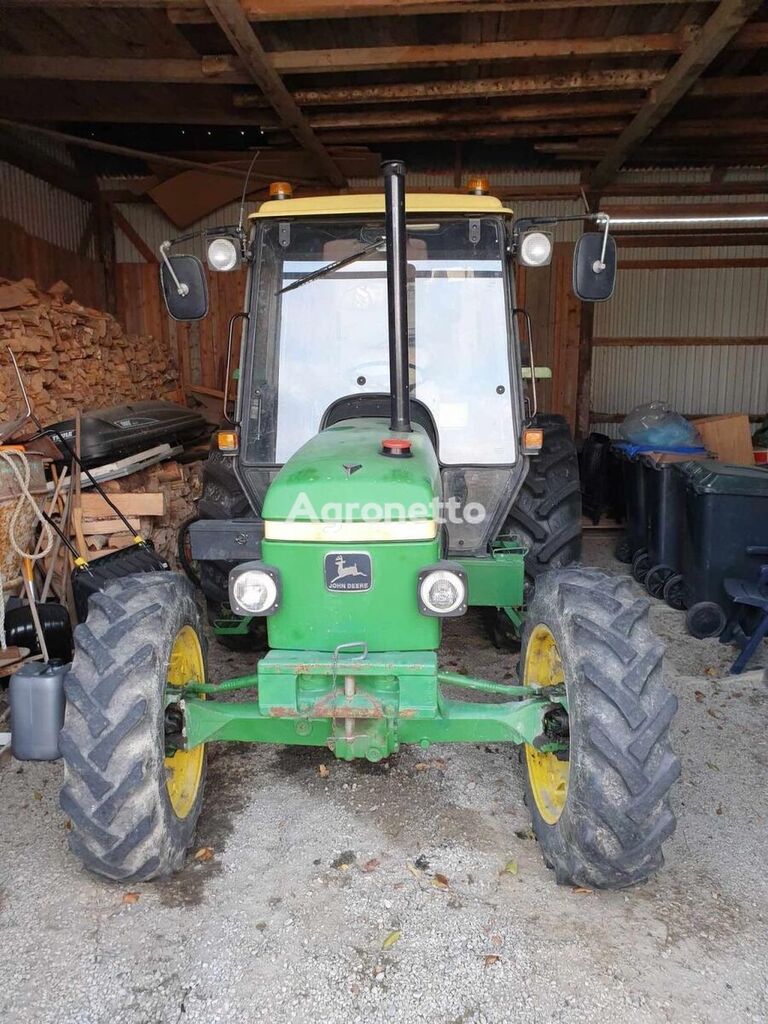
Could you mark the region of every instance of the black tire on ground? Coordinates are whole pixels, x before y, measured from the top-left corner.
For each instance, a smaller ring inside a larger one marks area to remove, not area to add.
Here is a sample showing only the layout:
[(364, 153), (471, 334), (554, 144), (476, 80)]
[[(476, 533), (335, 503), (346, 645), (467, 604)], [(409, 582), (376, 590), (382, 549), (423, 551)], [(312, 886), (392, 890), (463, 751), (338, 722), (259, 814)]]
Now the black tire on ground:
[(577, 453), (568, 425), (562, 416), (550, 414), (539, 414), (532, 425), (544, 430), (544, 443), (541, 452), (531, 458), (527, 476), (502, 530), (502, 535), (513, 534), (520, 536), (528, 549), (525, 562), (526, 575), (532, 580), (547, 569), (565, 566), (579, 559), (581, 552), (581, 499)]
[(695, 604), (689, 608), (686, 614), (686, 627), (690, 635), (697, 639), (703, 639), (719, 637), (726, 625), (727, 617), (724, 611), (716, 602), (704, 601)]
[(626, 535), (622, 535), (617, 542), (614, 549), (614, 557), (619, 561), (625, 564), (632, 563), (633, 551), (629, 539)]
[(682, 574), (677, 573), (672, 576), (665, 582), (663, 590), (663, 597), (668, 606), (673, 609), (680, 611), (685, 610), (686, 606), (686, 590)]
[(631, 571), (633, 578), (643, 586), (652, 564), (650, 555), (646, 549), (641, 549), (633, 556)]
[(190, 626), (199, 638), (204, 659), (205, 648), (200, 618), (192, 585), (181, 574), (166, 572), (127, 577), (114, 582), (106, 591), (91, 598), (88, 622), (76, 628), (74, 661), (64, 683), (68, 706), (59, 742), (64, 763), (64, 782), (59, 803), (71, 821), (70, 848), (88, 869), (112, 879), (136, 882), (163, 876), (181, 868), (193, 837), (202, 802), (205, 770), (204, 764), (192, 805), (184, 817), (177, 817), (168, 794), (165, 761), (165, 693), (170, 655), (175, 639), (184, 626)]
[(645, 582), (646, 589), (650, 596), (656, 599), (662, 599), (665, 585), (667, 581), (675, 575), (675, 570), (670, 566), (659, 564), (649, 569), (646, 575)]
[(668, 793), (680, 774), (680, 763), (671, 750), (668, 733), (678, 702), (664, 686), (662, 670), (663, 647), (648, 626), (649, 600), (636, 597), (629, 581), (600, 571), (575, 567), (542, 575), (538, 581), (535, 597), (527, 616), (522, 655), (524, 681), (532, 633), (541, 623), (551, 632), (560, 654), (569, 704), (568, 777), (564, 805), (554, 824), (544, 820), (532, 787), (527, 746), (523, 750), (527, 802), (533, 818), (533, 826), (547, 864), (554, 869), (558, 883), (619, 889), (646, 879), (663, 865), (662, 844), (676, 828)]

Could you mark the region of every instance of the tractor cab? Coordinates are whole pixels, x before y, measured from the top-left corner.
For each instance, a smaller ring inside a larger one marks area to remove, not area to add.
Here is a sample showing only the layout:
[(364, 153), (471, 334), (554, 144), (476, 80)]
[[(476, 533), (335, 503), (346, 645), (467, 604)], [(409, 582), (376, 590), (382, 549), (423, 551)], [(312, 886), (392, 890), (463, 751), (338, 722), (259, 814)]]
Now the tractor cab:
[[(241, 425), (239, 473), (253, 503), (261, 508), (266, 470), (283, 465), (319, 431), (349, 419), (390, 416), (390, 355), (387, 286), (387, 248), (382, 195), (312, 199), (289, 199), (266, 202), (252, 219), (254, 267), (249, 286), (249, 319), (236, 418)], [(460, 509), (479, 500), (491, 513), (480, 524), (454, 514), (446, 525), (451, 552), (476, 552), (488, 549), (496, 511), (507, 502), (521, 473), (520, 441), (524, 420), (520, 350), (515, 334), (509, 241), (510, 211), (488, 196), (439, 196), (414, 194), (407, 198), (405, 228), (407, 343), (407, 387), (411, 420), (429, 436), (440, 466), (442, 499)]]

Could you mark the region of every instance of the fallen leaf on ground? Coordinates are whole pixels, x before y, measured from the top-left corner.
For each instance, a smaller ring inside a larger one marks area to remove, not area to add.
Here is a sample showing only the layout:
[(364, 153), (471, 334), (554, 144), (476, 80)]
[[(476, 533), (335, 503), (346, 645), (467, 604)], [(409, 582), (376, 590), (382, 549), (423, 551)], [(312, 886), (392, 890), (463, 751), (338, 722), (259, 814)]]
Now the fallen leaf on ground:
[(705, 674), (709, 677), (715, 677), (718, 675), (718, 671), (714, 666), (710, 666), (705, 669)]
[(203, 847), (198, 849), (194, 856), (194, 860), (198, 862), (207, 862), (213, 859), (214, 855), (214, 849), (211, 847)]
[(65, 821), (63, 826), (65, 830), (71, 830), (72, 826), (72, 823), (70, 819), (65, 820)]
[(444, 874), (437, 872), (434, 876), (432, 880), (432, 884), (436, 887), (443, 889), (449, 888), (449, 879)]
[(518, 865), (516, 860), (509, 860), (500, 874), (505, 874), (518, 875)]
[(318, 772), (321, 778), (328, 778), (330, 775), (330, 771), (326, 764), (320, 764), (318, 767)]
[(414, 766), (414, 770), (417, 772), (422, 772), (428, 770), (429, 764), (425, 762), (417, 762)]
[(533, 830), (530, 828), (526, 829), (515, 830), (515, 836), (522, 840), (533, 840), (535, 837)]
[(421, 877), (421, 873), (414, 865), (409, 862), (406, 862), (406, 868), (414, 877), (418, 879)]
[(590, 888), (582, 886), (574, 886), (572, 890), (574, 894), (588, 895), (593, 893), (593, 890)]
[(487, 954), (484, 959), (484, 964), (486, 968), (492, 966), (500, 961), (501, 957), (497, 954)]
[(714, 762), (708, 761), (707, 760), (706, 765), (710, 770), (718, 771), (719, 773), (720, 769)]
[(43, 794), (39, 791), (34, 791), (33, 794), (33, 799), (37, 801), (41, 801), (43, 798)]
[(363, 865), (362, 869), (364, 872), (369, 873), (375, 870), (379, 867), (381, 862), (378, 858), (371, 858)]
[(126, 892), (122, 898), (122, 904), (136, 904), (140, 898), (140, 894), (137, 892)]
[(389, 933), (384, 940), (382, 944), (382, 949), (385, 950), (390, 948), (396, 944), (401, 938), (401, 931), (396, 930)]
[(695, 690), (697, 691), (694, 691), (694, 695), (697, 702), (701, 702), (703, 701), (705, 696), (703, 692), (699, 690)]

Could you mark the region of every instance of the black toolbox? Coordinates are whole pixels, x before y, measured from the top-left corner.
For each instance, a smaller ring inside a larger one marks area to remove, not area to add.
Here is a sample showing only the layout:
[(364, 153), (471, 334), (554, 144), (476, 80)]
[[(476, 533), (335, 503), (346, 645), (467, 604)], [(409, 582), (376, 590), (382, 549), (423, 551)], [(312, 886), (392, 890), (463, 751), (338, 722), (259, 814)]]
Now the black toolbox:
[[(185, 445), (210, 436), (211, 428), (202, 415), (168, 400), (138, 401), (125, 405), (87, 412), (81, 416), (81, 460), (86, 469), (108, 464), (163, 444), (174, 446)], [(75, 419), (49, 425), (46, 430), (62, 452), (62, 462), (69, 463), (70, 455), (58, 435), (62, 435), (67, 444), (74, 448), (75, 438)]]
[(673, 472), (680, 477), (685, 491), (685, 518), (681, 567), (685, 604), (688, 610), (686, 621), (690, 633), (696, 637), (718, 636), (724, 628), (730, 609), (730, 601), (724, 589), (724, 580), (729, 577), (755, 580), (763, 557), (754, 551), (768, 545), (768, 470), (727, 464), (711, 460), (679, 463)]

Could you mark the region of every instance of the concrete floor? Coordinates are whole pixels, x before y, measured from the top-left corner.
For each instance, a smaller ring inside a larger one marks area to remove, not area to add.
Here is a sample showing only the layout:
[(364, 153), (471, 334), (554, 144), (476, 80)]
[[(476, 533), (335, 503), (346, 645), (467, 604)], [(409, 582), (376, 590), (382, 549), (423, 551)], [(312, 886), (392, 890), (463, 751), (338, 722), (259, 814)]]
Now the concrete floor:
[[(768, 902), (766, 820), (768, 813), (768, 690), (761, 668), (738, 679), (726, 677), (733, 651), (683, 634), (681, 614), (654, 603), (653, 624), (668, 644), (667, 679), (681, 702), (673, 733), (684, 774), (672, 797), (679, 822), (662, 874), (646, 885), (623, 893), (576, 892), (556, 887), (529, 832), (517, 757), (506, 747), (450, 747), (402, 753), (387, 765), (338, 764), (321, 751), (231, 746), (211, 750), (206, 804), (200, 821), (198, 847), (213, 847), (214, 857), (163, 883), (137, 886), (138, 902), (124, 903), (125, 888), (85, 874), (67, 851), (65, 818), (58, 806), (60, 765), (7, 763), (0, 770), (0, 1017), (27, 1024), (286, 1022), (422, 1021), (443, 1024), (578, 1022), (764, 1022), (768, 1017)], [(501, 681), (510, 677), (515, 658), (489, 649), (474, 615), (447, 628), (442, 661)], [(584, 562), (611, 565), (609, 540), (589, 536)], [(217, 676), (236, 675), (247, 659), (216, 649)], [(381, 948), (393, 931), (401, 935), (389, 948)], [(436, 871), (448, 880), (447, 888), (435, 884)], [(517, 874), (500, 872), (514, 860)]]

